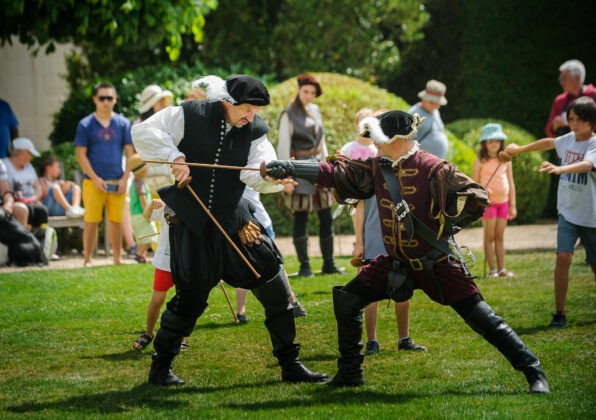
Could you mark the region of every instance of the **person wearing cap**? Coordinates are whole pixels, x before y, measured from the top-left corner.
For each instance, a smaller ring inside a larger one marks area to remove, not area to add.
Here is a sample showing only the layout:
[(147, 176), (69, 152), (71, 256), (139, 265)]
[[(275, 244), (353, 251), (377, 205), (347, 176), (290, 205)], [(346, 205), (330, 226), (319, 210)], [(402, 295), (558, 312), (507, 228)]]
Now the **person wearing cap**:
[[(285, 109), (280, 118), (279, 131), (279, 138), (277, 146), (277, 155), (279, 159), (313, 160), (324, 161), (328, 154), (324, 135), (322, 114), (318, 106), (311, 102), (324, 93), (319, 82), (313, 75), (305, 73), (297, 77), (298, 91), (293, 102)], [(308, 238), (306, 232), (308, 214), (316, 212), (319, 219), (319, 243), (323, 259), (322, 274), (346, 274), (335, 265), (333, 252), (334, 248), (332, 206), (334, 202), (331, 190), (316, 188), (313, 184), (298, 178), (296, 187), (289, 184), (285, 187), (286, 194), (286, 205), (294, 216), (293, 235), (293, 241), (300, 264), (299, 276), (309, 277), (313, 276), (308, 255)]]
[(96, 239), (98, 226), (103, 217), (103, 209), (106, 208), (106, 216), (109, 226), (109, 232), (114, 264), (120, 264), (122, 236), (122, 222), (125, 204), (127, 181), (130, 173), (122, 167), (123, 151), (128, 159), (134, 152), (130, 133), (131, 123), (123, 116), (113, 111), (118, 98), (114, 86), (106, 82), (100, 82), (93, 88), (93, 101), (97, 110), (81, 120), (78, 124), (74, 141), (78, 163), (84, 172), (82, 187), (82, 196), (85, 207), (84, 219), (86, 223), (83, 234), (84, 266), (90, 265)]
[[(505, 268), (504, 232), (508, 221), (517, 218), (516, 195), (512, 164), (500, 162), (498, 155), (504, 148), (504, 142), (507, 138), (499, 123), (490, 123), (482, 126), (482, 134), (479, 140), (480, 148), (473, 166), (473, 179), (485, 188), (488, 192), (491, 205), (485, 209), (482, 218), (485, 259), (489, 266), (489, 277), (515, 277), (515, 274)], [(497, 262), (497, 268), (495, 268), (495, 253)]]
[(268, 176), (279, 179), (291, 176), (303, 178), (322, 186), (335, 189), (335, 196), (344, 203), (367, 198), (376, 194), (383, 238), (387, 255), (379, 255), (363, 268), (354, 279), (344, 286), (333, 287), (333, 303), (338, 329), (339, 353), (338, 372), (328, 383), (335, 386), (356, 386), (364, 384), (362, 369), (362, 309), (372, 302), (390, 298), (397, 301), (405, 301), (411, 298), (414, 289), (421, 289), (433, 300), (444, 305), (450, 305), (472, 329), (481, 335), (507, 358), (515, 369), (522, 371), (527, 379), (532, 393), (549, 393), (548, 383), (539, 361), (506, 322), (484, 301), (461, 253), (452, 238), (457, 226), (462, 226), (478, 218), (489, 203), (486, 191), (452, 164), (420, 149), (414, 137), (422, 121), (417, 114), (411, 115), (402, 111), (390, 111), (375, 117), (367, 117), (360, 122), (362, 135), (370, 136), (379, 148), (380, 157), (355, 161), (339, 155), (329, 162), (295, 161), (274, 161), (267, 163)]
[(548, 120), (545, 127), (546, 136), (552, 138), (566, 134), (570, 132), (569, 125), (566, 116), (566, 112), (570, 104), (577, 98), (583, 96), (587, 96), (596, 99), (596, 87), (591, 84), (584, 85), (586, 72), (585, 67), (581, 61), (574, 59), (563, 62), (559, 68), (560, 73), (559, 78), (559, 82), (564, 92), (560, 94), (554, 100)]
[(131, 221), (137, 249), (135, 259), (138, 263), (147, 263), (146, 252), (155, 238), (151, 235), (155, 234), (157, 231), (154, 223), (149, 222), (144, 218), (143, 213), (151, 199), (149, 187), (145, 181), (149, 168), (143, 161), (139, 154), (135, 152), (127, 161), (127, 168), (134, 176), (134, 180), (129, 188)]
[(448, 153), (449, 146), (447, 137), (444, 131), (444, 126), (439, 111), (440, 107), (447, 104), (447, 100), (445, 96), (446, 90), (445, 84), (435, 80), (429, 80), (426, 85), (425, 89), (419, 92), (418, 96), (421, 100), (409, 109), (407, 113), (414, 114), (416, 113), (425, 120), (417, 131), (414, 137), (418, 142), (421, 149), (433, 154), (441, 159), (445, 159)]
[[(267, 138), (268, 126), (256, 113), (270, 102), (269, 93), (261, 81), (247, 75), (231, 75), (225, 81), (216, 76), (203, 77), (192, 84), (206, 91), (207, 101), (186, 101), (180, 106), (167, 108), (132, 128), (132, 137), (136, 149), (143, 159), (175, 162), (171, 170), (178, 184), (190, 179), (190, 186), (261, 277), (255, 276), (218, 229), (187, 188), (179, 188), (175, 185), (161, 188), (158, 192), (169, 209), (167, 216), (170, 232), (170, 266), (177, 293), (168, 303), (154, 340), (155, 352), (149, 375), (149, 382), (163, 386), (183, 385), (184, 381), (172, 373), (171, 363), (179, 351), (182, 338), (191, 334), (198, 318), (205, 311), (210, 290), (222, 279), (232, 286), (250, 289), (265, 308), (265, 323), (270, 335), (274, 353), (282, 370), (282, 380), (289, 382), (315, 382), (325, 380), (327, 376), (307, 369), (299, 359), (299, 345), (294, 341), (296, 333), (290, 293), (281, 264), (284, 260), (262, 225), (253, 215), (254, 207), (242, 197), (246, 185), (261, 193), (279, 192), (283, 186), (261, 178), (259, 171), (245, 171), (186, 166), (185, 162), (255, 168), (276, 154)], [(248, 230), (260, 232), (257, 239), (250, 239), (246, 234)]]
[(31, 140), (23, 137), (19, 137), (13, 140), (11, 156), (1, 159), (6, 167), (8, 186), (16, 201), (22, 203), (27, 211), (18, 211), (15, 215), (18, 221), (29, 229), (38, 228), (42, 225), (47, 223), (48, 219), (48, 210), (40, 201), (43, 194), (42, 187), (36, 172), (31, 163), (34, 157), (40, 157), (39, 153), (35, 148)]

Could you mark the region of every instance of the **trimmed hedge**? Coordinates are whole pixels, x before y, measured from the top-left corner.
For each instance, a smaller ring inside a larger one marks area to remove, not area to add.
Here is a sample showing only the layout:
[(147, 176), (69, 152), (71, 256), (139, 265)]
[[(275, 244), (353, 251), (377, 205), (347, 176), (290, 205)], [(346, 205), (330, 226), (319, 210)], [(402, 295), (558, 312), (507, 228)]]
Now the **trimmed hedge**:
[[(527, 153), (513, 159), (513, 172), (516, 188), (516, 193), (518, 216), (514, 223), (521, 224), (535, 222), (542, 214), (547, 202), (550, 180), (550, 176), (538, 172), (539, 165), (546, 159), (546, 155), (542, 153)], [(509, 138), (507, 142), (523, 145), (536, 141), (535, 137), (527, 131), (516, 125), (502, 120), (474, 118), (476, 119), (461, 119), (448, 124), (447, 128), (469, 146), (478, 151), (478, 140), (481, 136), (481, 127), (490, 122), (500, 123), (505, 133)]]
[[(373, 109), (398, 109), (407, 111), (411, 106), (401, 98), (385, 90), (358, 79), (343, 75), (331, 73), (313, 73), (319, 80), (325, 93), (314, 101), (320, 107), (324, 121), (324, 127), (329, 154), (333, 154), (346, 143), (356, 138), (355, 115), (360, 109), (365, 107)], [(297, 83), (296, 78), (291, 78), (270, 89), (271, 105), (265, 108), (259, 113), (269, 125), (271, 130), (268, 135), (270, 141), (276, 146), (278, 139), (278, 123), (281, 113), (295, 97), (297, 90)], [(264, 195), (261, 198), (271, 216), (276, 233), (283, 236), (292, 234), (292, 219), (291, 215), (283, 203), (282, 194)], [(475, 155), (474, 151), (449, 131), (447, 134), (450, 142), (450, 153), (448, 158), (470, 175)], [(353, 233), (351, 219), (344, 210), (337, 226), (344, 233)], [(317, 234), (318, 222), (316, 215), (310, 215), (308, 229), (309, 234)]]

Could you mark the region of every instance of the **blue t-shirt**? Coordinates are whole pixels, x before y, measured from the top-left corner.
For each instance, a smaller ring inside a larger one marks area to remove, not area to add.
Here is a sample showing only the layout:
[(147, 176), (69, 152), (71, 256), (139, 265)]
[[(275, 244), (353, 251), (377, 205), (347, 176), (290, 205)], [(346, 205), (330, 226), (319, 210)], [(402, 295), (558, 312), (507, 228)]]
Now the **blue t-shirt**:
[(5, 100), (0, 100), (0, 158), (8, 156), (8, 152), (10, 137), (11, 130), (18, 127), (18, 122), (9, 104)]
[[(117, 180), (121, 178), (123, 174), (122, 163), (122, 157), (124, 146), (132, 143), (131, 132), (131, 125), (129, 120), (119, 114), (115, 113), (108, 127), (104, 128), (94, 116), (92, 113), (80, 121), (77, 128), (74, 144), (80, 146), (87, 148), (87, 156), (92, 167), (98, 176), (105, 180)], [(85, 179), (89, 177), (85, 173)]]

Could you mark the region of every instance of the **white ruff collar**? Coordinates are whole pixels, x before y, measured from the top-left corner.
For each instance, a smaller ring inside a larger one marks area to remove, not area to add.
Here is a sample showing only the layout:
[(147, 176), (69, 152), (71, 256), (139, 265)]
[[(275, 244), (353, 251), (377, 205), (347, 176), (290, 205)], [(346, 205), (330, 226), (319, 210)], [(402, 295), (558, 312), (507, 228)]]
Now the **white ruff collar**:
[(405, 154), (401, 156), (392, 163), (392, 167), (396, 168), (400, 161), (408, 159), (411, 156), (416, 153), (419, 149), (419, 143), (416, 141), (412, 142), (414, 143), (411, 149)]

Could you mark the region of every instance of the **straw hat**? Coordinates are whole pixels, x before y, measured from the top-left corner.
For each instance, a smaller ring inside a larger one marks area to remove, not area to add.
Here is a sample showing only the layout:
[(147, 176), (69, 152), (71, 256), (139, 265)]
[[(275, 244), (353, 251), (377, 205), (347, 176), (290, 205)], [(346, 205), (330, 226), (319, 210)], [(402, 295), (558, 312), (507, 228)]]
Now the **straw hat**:
[(446, 90), (446, 86), (441, 82), (434, 80), (429, 80), (426, 84), (425, 89), (419, 92), (418, 95), (422, 100), (428, 100), (426, 101), (437, 103), (441, 105), (445, 105), (448, 103), (445, 97)]
[(490, 123), (482, 126), (482, 133), (481, 137), (478, 142), (482, 142), (490, 139), (499, 140), (506, 140), (507, 138), (506, 134), (502, 130), (501, 124), (495, 123)]
[(155, 85), (148, 86), (142, 91), (140, 101), (140, 112), (143, 113), (147, 112), (150, 109), (163, 98), (169, 98), (168, 106), (172, 101), (173, 97), (173, 93), (168, 90), (163, 90), (159, 85)]
[(142, 169), (146, 167), (146, 165), (143, 161), (142, 157), (137, 153), (135, 153), (127, 159), (127, 168), (130, 172), (135, 173)]

